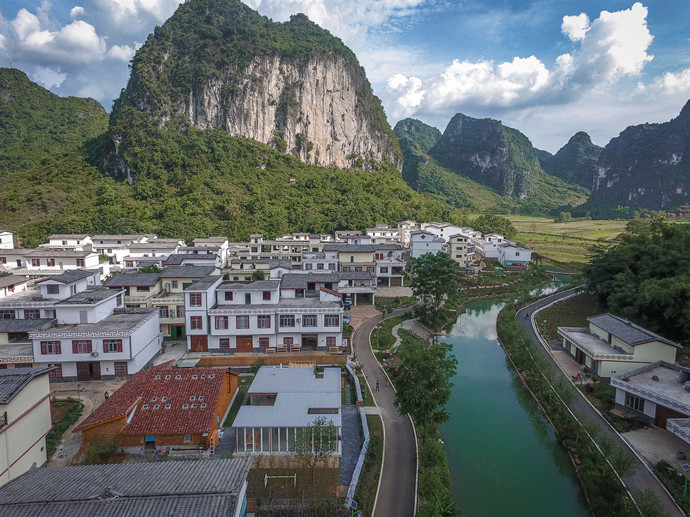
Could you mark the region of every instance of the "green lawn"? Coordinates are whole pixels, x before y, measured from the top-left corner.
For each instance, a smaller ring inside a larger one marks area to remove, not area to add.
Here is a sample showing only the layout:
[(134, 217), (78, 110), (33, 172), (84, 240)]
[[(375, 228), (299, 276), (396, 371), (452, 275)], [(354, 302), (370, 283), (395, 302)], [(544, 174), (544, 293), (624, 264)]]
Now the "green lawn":
[(238, 392), (233, 403), (226, 419), (223, 424), (224, 427), (230, 427), (232, 424), (243, 402), (249, 387), (253, 381), (254, 377), (253, 375), (251, 376), (240, 376), (238, 384)]

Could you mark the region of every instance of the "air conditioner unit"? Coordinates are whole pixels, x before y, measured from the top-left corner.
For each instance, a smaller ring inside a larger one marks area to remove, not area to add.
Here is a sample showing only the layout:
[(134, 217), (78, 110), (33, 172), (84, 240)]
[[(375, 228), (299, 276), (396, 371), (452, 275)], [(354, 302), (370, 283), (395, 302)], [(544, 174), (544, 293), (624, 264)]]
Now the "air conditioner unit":
[(89, 354), (93, 357), (96, 357), (100, 354), (96, 351), (94, 351)]

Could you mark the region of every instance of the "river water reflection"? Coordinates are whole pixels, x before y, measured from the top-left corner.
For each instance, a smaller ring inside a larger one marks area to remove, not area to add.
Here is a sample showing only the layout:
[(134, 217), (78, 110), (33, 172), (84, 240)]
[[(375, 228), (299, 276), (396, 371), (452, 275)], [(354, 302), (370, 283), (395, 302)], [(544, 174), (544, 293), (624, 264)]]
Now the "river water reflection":
[(447, 406), (451, 419), (441, 427), (453, 484), (453, 495), (464, 517), (495, 516), (588, 516), (568, 455), (557, 442), (552, 428), (511, 367), (503, 350), (497, 342), (495, 325), (497, 316), (503, 304), (496, 300), (482, 300), (469, 304), (444, 341), (452, 344), (458, 363), (452, 394)]

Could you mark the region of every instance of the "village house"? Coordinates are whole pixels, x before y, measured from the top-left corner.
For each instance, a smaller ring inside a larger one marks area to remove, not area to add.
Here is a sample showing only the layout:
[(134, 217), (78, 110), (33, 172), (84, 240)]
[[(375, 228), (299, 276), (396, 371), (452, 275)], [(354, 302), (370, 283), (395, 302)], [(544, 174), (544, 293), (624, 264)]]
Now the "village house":
[(439, 238), (443, 239), (447, 243), (450, 237), (450, 236), (458, 234), (467, 234), (467, 230), (471, 230), (471, 229), (444, 222), (430, 222), (421, 224), (421, 230), (429, 232)]
[(346, 230), (342, 231), (335, 231), (335, 243), (349, 244), (356, 245), (367, 245), (371, 244), (371, 236), (363, 233), (357, 230)]
[(312, 425), (316, 419), (323, 418), (327, 425), (332, 423), (335, 429), (336, 446), (332, 454), (338, 458), (342, 452), (341, 372), (339, 368), (324, 368), (323, 377), (317, 377), (312, 368), (288, 368), (263, 366), (259, 370), (248, 391), (249, 404), (241, 407), (232, 425), (235, 431), (237, 455), (271, 454), (284, 455), (296, 454), (296, 441), (306, 428)]
[(49, 242), (46, 244), (40, 246), (45, 247), (91, 251), (92, 249), (92, 238), (86, 234), (53, 234), (48, 237)]
[(412, 231), (419, 230), (419, 225), (416, 221), (406, 220), (398, 223), (398, 230), (400, 241), (401, 246), (406, 249), (409, 249), (410, 245), (410, 234)]
[(505, 242), (497, 246), (498, 252), (498, 261), (503, 267), (523, 268), (527, 268), (530, 264), (532, 252), (530, 248), (512, 243)]
[(187, 321), (188, 349), (193, 352), (211, 351), (233, 353), (271, 352), (276, 353), (298, 351), (302, 349), (340, 351), (342, 346), (342, 306), (337, 295), (333, 296), (325, 286), (337, 287), (338, 277), (329, 282), (325, 274), (313, 274), (313, 281), (307, 274), (286, 274), (279, 280), (263, 280), (244, 284), (234, 283), (222, 283), (222, 278), (207, 277), (185, 289), (185, 308)]
[(609, 314), (603, 314), (588, 318), (589, 327), (558, 327), (558, 333), (563, 339), (563, 348), (580, 364), (599, 377), (606, 378), (614, 377), (658, 361), (675, 362), (676, 352), (681, 345), (666, 339), (622, 318)]
[(366, 234), (371, 238), (371, 244), (400, 244), (400, 238), (398, 228), (390, 228), (385, 224), (376, 224), (374, 228), (366, 228)]
[(194, 460), (74, 466), (35, 469), (0, 488), (0, 514), (4, 517), (49, 516), (98, 517), (180, 517), (203, 516), (244, 517), (247, 504), (247, 478), (251, 463), (249, 458), (214, 460), (212, 467), (206, 462)]
[(99, 407), (75, 428), (74, 432), (81, 432), (83, 446), (103, 440), (107, 443), (117, 443), (119, 447), (129, 452), (137, 454), (155, 450), (214, 450), (218, 443), (218, 433), (238, 386), (238, 374), (226, 369), (196, 368), (173, 368), (170, 362), (136, 373)]
[(154, 298), (161, 290), (161, 275), (158, 273), (117, 273), (104, 285), (108, 288), (119, 291), (124, 289), (124, 302), (126, 308), (140, 308), (153, 307), (152, 302)]
[[(43, 466), (47, 460), (45, 439), (52, 426), (51, 420), (50, 393), (48, 374), (51, 368), (22, 368), (9, 370), (0, 370), (0, 485), (6, 484), (33, 468)], [(0, 506), (4, 497), (0, 495)], [(1, 506), (0, 514), (5, 515)]]
[(404, 271), (406, 267), (406, 263), (403, 258), (403, 254), (402, 247), (398, 244), (374, 244), (374, 258), (376, 265), (373, 277), (375, 278), (376, 286), (386, 286), (390, 287), (397, 286), (402, 286)]
[(471, 256), (468, 250), (470, 243), (470, 238), (465, 234), (460, 233), (449, 236), (448, 241), (448, 254), (451, 259), (457, 263), (459, 268), (464, 268), (468, 267), (471, 261)]
[(83, 251), (66, 249), (46, 248), (0, 250), (0, 266), (16, 275), (32, 278), (39, 278), (70, 270), (81, 269), (91, 269), (98, 270), (103, 278), (109, 274), (109, 263), (100, 261), (97, 253), (90, 251)]
[(29, 282), (29, 279), (11, 274), (9, 275), (0, 277), (0, 300), (12, 295), (26, 290)]
[(153, 239), (146, 242), (132, 243), (128, 248), (128, 254), (123, 258), (124, 266), (127, 268), (141, 267), (140, 262), (147, 259), (156, 258), (160, 261), (177, 252), (184, 244), (183, 240), (173, 239)]
[(151, 309), (124, 309), (124, 292), (101, 287), (91, 287), (57, 303), (55, 307), (57, 324), (51, 328), (29, 332), (29, 337), (32, 341), (34, 363), (55, 365), (54, 378), (69, 381), (112, 379), (135, 373), (146, 366), (159, 353), (162, 340), (159, 324), (158, 311)]
[(184, 289), (201, 279), (211, 275), (220, 278), (218, 270), (213, 266), (168, 266), (160, 274), (162, 289), (153, 299), (152, 304), (159, 312), (161, 331), (165, 339), (176, 340), (186, 340), (186, 327), (185, 312)]
[(243, 259), (233, 259), (230, 263), (230, 267), (226, 273), (229, 280), (236, 282), (250, 282), (255, 271), (260, 271), (264, 273), (265, 279), (275, 279), (292, 270), (292, 261), (288, 259), (257, 259), (253, 260)]
[(15, 232), (4, 230), (0, 230), (0, 250), (5, 249), (14, 249), (14, 240)]
[(212, 237), (195, 238), (193, 241), (194, 246), (199, 247), (212, 247), (216, 249), (221, 260), (220, 268), (225, 268), (228, 263), (228, 259), (229, 241), (227, 237), (212, 236)]
[(484, 236), (478, 235), (473, 237), (472, 240), (480, 257), (485, 258), (491, 258), (498, 259), (499, 255), (499, 246), (504, 243), (507, 242), (503, 236), (495, 233), (491, 233)]
[(338, 271), (338, 250), (328, 250), (330, 251), (316, 252), (308, 252), (304, 253), (302, 261), (302, 269), (305, 271), (313, 271), (317, 272), (322, 271)]
[(648, 423), (669, 431), (690, 445), (690, 369), (664, 361), (658, 361), (611, 378), (611, 385), (616, 388), (615, 407), (633, 416), (643, 419)]
[(100, 234), (93, 236), (91, 240), (95, 251), (102, 255), (110, 257), (114, 264), (121, 264), (125, 256), (129, 255), (129, 245), (136, 243), (145, 243), (155, 235), (133, 234), (110, 235)]
[(428, 253), (435, 255), (443, 252), (445, 244), (445, 239), (438, 237), (432, 233), (424, 230), (418, 230), (410, 232), (410, 258), (418, 258)]

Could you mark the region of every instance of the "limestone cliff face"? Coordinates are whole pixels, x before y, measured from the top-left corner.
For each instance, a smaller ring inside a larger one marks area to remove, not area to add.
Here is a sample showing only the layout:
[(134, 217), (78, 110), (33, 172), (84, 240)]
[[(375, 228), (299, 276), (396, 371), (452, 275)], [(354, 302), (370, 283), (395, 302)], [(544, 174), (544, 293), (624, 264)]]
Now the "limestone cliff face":
[[(241, 74), (230, 95), (224, 98), (224, 88), (228, 83), (226, 79), (214, 80), (191, 90), (183, 105), (171, 107), (178, 109), (191, 124), (200, 129), (222, 128), (234, 136), (250, 138), (279, 148), (298, 157), (305, 162), (321, 166), (352, 167), (387, 161), (398, 164), (399, 158), (385, 133), (376, 130), (367, 114), (358, 101), (358, 92), (364, 86), (358, 72), (342, 58), (317, 57), (305, 62), (272, 56), (255, 58)], [(167, 120), (164, 116), (159, 119), (161, 124)]]
[(389, 162), (401, 169), (402, 153), (381, 106), (354, 54), (338, 39), (300, 14), (283, 23), (273, 23), (237, 0), (189, 0), (180, 6), (174, 15), (151, 35), (133, 59), (130, 81), (113, 108), (111, 119), (111, 144), (105, 162), (123, 175), (127, 173), (118, 157), (129, 148), (127, 134), (131, 127), (153, 126), (164, 130), (184, 131), (189, 127), (226, 130), (232, 136), (249, 138), (272, 146), (305, 162), (321, 166), (352, 167), (373, 170), (382, 162)]

